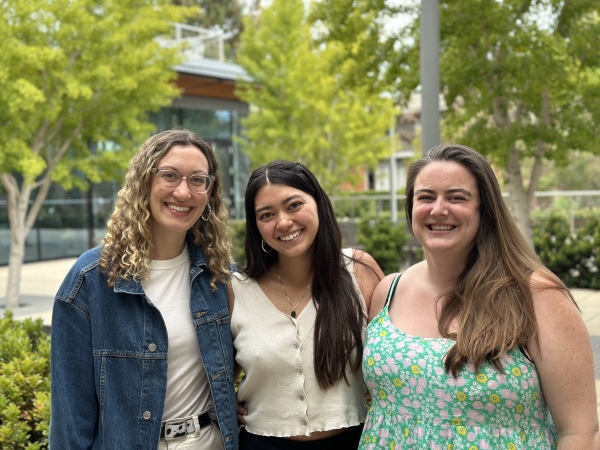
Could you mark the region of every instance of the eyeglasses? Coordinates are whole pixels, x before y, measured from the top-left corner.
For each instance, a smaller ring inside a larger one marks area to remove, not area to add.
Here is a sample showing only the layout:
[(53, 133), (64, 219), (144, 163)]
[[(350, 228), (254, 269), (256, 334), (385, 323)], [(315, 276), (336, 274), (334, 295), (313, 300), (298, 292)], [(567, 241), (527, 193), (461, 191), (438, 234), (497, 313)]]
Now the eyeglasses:
[(167, 190), (175, 190), (180, 184), (183, 179), (186, 179), (190, 191), (197, 194), (208, 192), (215, 177), (211, 175), (196, 174), (185, 177), (171, 170), (154, 168), (150, 170), (157, 175), (157, 180), (160, 187)]

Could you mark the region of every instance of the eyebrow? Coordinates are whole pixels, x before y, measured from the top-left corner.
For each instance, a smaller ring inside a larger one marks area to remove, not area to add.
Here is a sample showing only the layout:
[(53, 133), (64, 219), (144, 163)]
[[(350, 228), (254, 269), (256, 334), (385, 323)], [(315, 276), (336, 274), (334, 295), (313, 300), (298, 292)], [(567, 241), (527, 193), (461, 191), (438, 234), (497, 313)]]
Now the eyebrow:
[[(170, 170), (179, 173), (181, 173), (178, 169), (172, 166), (161, 166), (163, 167), (158, 167), (155, 169), (162, 170)], [(204, 171), (204, 169), (199, 169), (196, 171), (191, 172), (191, 176), (192, 175), (198, 174), (207, 175), (207, 172)]]
[[(283, 204), (285, 204), (294, 199), (298, 198), (302, 198), (302, 196), (298, 194), (295, 194), (288, 197), (281, 202)], [(270, 209), (272, 207), (269, 205), (258, 208), (258, 209), (255, 210), (255, 214), (258, 214), (263, 211)]]
[[(459, 188), (453, 188), (448, 190), (444, 192), (447, 194), (461, 193), (469, 197), (472, 197), (473, 195), (471, 192), (465, 189)], [(415, 191), (414, 195), (417, 195), (421, 193), (435, 193), (435, 191), (431, 189), (420, 189), (416, 191)]]

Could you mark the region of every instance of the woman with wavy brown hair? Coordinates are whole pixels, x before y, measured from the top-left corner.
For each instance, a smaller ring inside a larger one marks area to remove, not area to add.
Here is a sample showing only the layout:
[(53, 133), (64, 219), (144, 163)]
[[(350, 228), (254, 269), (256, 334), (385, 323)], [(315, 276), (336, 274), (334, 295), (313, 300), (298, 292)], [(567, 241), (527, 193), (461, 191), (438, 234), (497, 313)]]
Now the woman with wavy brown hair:
[(102, 245), (83, 254), (66, 277), (56, 297), (53, 311), (51, 360), (52, 378), (50, 445), (55, 449), (120, 448), (169, 449), (237, 449), (238, 438), (233, 383), (233, 358), (228, 309), (227, 285), (231, 275), (230, 243), (217, 158), (210, 146), (198, 136), (186, 130), (170, 130), (153, 136), (146, 141), (131, 161)]
[(373, 298), (363, 360), (365, 379), (374, 399), (362, 436), (361, 448), (444, 449), (600, 449), (592, 352), (589, 336), (574, 300), (566, 286), (542, 264), (517, 228), (502, 197), (498, 182), (488, 162), (476, 151), (461, 145), (438, 146), (410, 167), (407, 179), (406, 215), (410, 229), (423, 247), (425, 260), (398, 274), (389, 275), (377, 286)]

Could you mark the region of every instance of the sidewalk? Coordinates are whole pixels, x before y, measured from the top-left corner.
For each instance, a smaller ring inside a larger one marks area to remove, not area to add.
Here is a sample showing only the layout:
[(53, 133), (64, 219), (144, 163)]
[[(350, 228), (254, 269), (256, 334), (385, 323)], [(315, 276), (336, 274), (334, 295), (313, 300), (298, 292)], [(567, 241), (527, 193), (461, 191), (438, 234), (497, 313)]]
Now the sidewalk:
[[(51, 324), (51, 318), (53, 299), (65, 276), (77, 258), (64, 259), (24, 264), (22, 271), (21, 294), (21, 305), (13, 311), (15, 319), (23, 319), (28, 317), (41, 318), (44, 324), (48, 326)], [(590, 334), (595, 361), (597, 401), (598, 413), (600, 418), (600, 291), (581, 289), (574, 289), (572, 292), (577, 301)], [(0, 267), (0, 318), (4, 313), (4, 309), (8, 271), (8, 266)]]

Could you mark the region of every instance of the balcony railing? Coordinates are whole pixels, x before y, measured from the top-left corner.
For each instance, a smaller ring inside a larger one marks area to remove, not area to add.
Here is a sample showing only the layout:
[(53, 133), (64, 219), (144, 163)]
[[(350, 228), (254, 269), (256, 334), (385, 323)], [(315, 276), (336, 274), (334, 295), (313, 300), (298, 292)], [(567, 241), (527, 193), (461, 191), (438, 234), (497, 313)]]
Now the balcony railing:
[(179, 23), (173, 23), (173, 34), (172, 38), (159, 38), (158, 41), (161, 46), (168, 48), (179, 46), (183, 47), (183, 53), (190, 58), (218, 60), (216, 61), (225, 62), (225, 58), (224, 45), (226, 41), (235, 35), (235, 32), (227, 32), (217, 29), (210, 29)]

